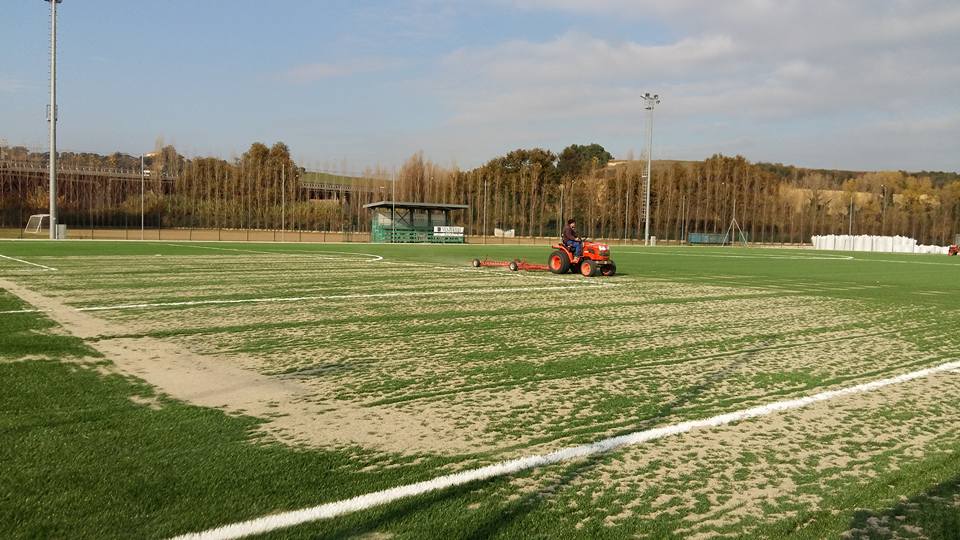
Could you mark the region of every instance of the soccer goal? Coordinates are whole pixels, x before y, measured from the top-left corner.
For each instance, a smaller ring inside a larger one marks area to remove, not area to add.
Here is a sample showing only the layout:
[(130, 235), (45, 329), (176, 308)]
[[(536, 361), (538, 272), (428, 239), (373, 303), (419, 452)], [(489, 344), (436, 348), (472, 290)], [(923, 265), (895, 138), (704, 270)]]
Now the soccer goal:
[(24, 234), (42, 234), (49, 230), (50, 220), (50, 214), (38, 214), (36, 215), (31, 215), (24, 230)]

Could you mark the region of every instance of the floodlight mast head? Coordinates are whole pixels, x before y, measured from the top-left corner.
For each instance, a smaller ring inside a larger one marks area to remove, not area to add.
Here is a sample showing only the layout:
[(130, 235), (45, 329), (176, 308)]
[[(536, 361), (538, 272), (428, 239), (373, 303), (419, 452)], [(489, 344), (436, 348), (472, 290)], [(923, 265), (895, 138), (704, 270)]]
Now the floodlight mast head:
[(660, 103), (659, 94), (652, 94), (652, 96), (649, 92), (645, 92), (643, 96), (646, 103), (645, 110), (653, 110), (654, 106)]

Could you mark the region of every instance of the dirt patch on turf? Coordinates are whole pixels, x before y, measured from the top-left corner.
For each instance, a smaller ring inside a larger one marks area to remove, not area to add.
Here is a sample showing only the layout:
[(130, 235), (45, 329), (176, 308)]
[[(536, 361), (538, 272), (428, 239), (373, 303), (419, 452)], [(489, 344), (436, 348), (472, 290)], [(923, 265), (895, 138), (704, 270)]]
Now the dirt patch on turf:
[[(410, 411), (365, 408), (344, 403), (333, 409), (321, 403), (311, 402), (308, 398), (312, 393), (296, 381), (280, 380), (238, 367), (220, 359), (198, 355), (175, 344), (153, 338), (99, 339), (88, 343), (112, 361), (120, 372), (141, 378), (172, 397), (198, 405), (221, 408), (231, 413), (242, 414), (268, 419), (263, 428), (279, 440), (293, 444), (308, 444), (314, 446), (339, 446), (356, 445), (403, 453), (423, 451), (459, 453), (471, 450), (471, 444), (459, 438), (444, 438), (445, 423), (442, 418), (431, 417), (428, 410)], [(0, 280), (0, 286), (40, 309), (75, 336), (87, 339), (107, 335), (124, 333), (125, 329), (112, 322), (106, 322), (7, 280)]]
[[(97, 312), (90, 334), (105, 336), (184, 329), (186, 334), (161, 338), (100, 339), (111, 358), (149, 356), (129, 369), (181, 399), (265, 417), (291, 445), (362, 444), (369, 447), (449, 453), (501, 450), (518, 453), (593, 431), (599, 436), (636, 425), (637, 407), (669, 405), (654, 418), (664, 424), (683, 418), (692, 407), (709, 409), (732, 397), (751, 403), (777, 393), (803, 391), (798, 381), (778, 376), (786, 369), (828, 375), (859, 370), (899, 351), (901, 361), (910, 349), (891, 339), (857, 340), (857, 331), (835, 330), (870, 317), (842, 301), (807, 297), (778, 297), (756, 290), (660, 283), (655, 288), (624, 280), (622, 286), (591, 291), (599, 306), (582, 306), (580, 292), (532, 291), (520, 295), (440, 296), (417, 298), (415, 305), (394, 299), (224, 305), (181, 309)], [(175, 395), (167, 376), (202, 370), (214, 376), (227, 368), (240, 370), (226, 378), (261, 376), (240, 393), (206, 396), (187, 389)], [(345, 293), (418, 290), (419, 280), (369, 273), (350, 282), (318, 275), (310, 291)], [(490, 286), (485, 274), (433, 277), (432, 291)], [(571, 342), (560, 339), (572, 316), (593, 321), (592, 332)], [(166, 283), (185, 298), (198, 291), (190, 273)], [(495, 279), (503, 288), (531, 283), (511, 273)], [(757, 332), (791, 337), (743, 344)], [(233, 295), (250, 289), (221, 284), (215, 292)], [(177, 355), (192, 354), (186, 365), (174, 365), (164, 359)], [(729, 359), (713, 357), (746, 348), (759, 348)], [(798, 347), (765, 351), (770, 345), (783, 345), (786, 339)], [(617, 355), (624, 360), (605, 365), (600, 357)], [(819, 333), (808, 339), (798, 333), (813, 328)], [(363, 318), (387, 317), (383, 322), (369, 323)], [(251, 283), (268, 279), (254, 274)]]
[(672, 516), (678, 521), (674, 532), (688, 538), (731, 538), (748, 533), (759, 525), (795, 516), (801, 511), (816, 511), (825, 504), (841, 512), (855, 509), (837, 507), (837, 501), (824, 501), (833, 494), (849, 493), (874, 482), (878, 476), (893, 473), (909, 462), (948, 453), (960, 438), (958, 430), (949, 427), (960, 412), (959, 373), (942, 373), (875, 391), (820, 403), (806, 408), (759, 418), (711, 430), (697, 431), (651, 444), (629, 448), (610, 462), (595, 468), (573, 483), (572, 490), (584, 493), (596, 501), (607, 501), (602, 517), (585, 515), (579, 519), (599, 519), (609, 527)]

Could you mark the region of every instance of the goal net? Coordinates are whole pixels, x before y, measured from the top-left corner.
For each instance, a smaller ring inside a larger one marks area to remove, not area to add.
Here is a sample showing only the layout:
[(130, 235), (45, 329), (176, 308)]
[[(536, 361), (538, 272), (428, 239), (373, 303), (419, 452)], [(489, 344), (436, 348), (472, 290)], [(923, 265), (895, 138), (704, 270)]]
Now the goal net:
[(38, 214), (36, 215), (31, 215), (24, 230), (24, 234), (42, 234), (49, 229), (50, 221), (50, 214)]

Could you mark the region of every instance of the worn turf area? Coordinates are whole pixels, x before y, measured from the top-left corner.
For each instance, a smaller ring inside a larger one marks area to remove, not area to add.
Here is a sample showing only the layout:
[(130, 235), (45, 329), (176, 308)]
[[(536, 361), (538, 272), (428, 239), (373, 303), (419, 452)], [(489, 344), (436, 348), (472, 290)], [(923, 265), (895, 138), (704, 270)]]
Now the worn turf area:
[[(0, 456), (17, 471), (0, 482), (0, 526), (18, 536), (167, 536), (330, 501), (516, 457), (873, 381), (958, 359), (960, 321), (952, 288), (958, 268), (956, 258), (782, 250), (612, 247), (621, 274), (609, 279), (469, 268), (473, 256), (542, 260), (547, 247), (50, 242), (0, 242), (0, 297), (0, 375), (8, 391), (0, 398)], [(960, 374), (948, 372), (865, 394), (621, 449), (589, 460), (572, 461), (274, 533), (278, 537), (345, 536), (370, 533), (401, 537), (799, 537), (941, 537), (956, 524), (958, 512)]]

